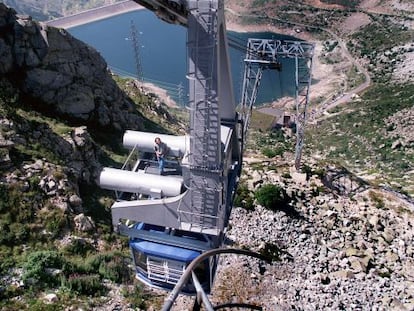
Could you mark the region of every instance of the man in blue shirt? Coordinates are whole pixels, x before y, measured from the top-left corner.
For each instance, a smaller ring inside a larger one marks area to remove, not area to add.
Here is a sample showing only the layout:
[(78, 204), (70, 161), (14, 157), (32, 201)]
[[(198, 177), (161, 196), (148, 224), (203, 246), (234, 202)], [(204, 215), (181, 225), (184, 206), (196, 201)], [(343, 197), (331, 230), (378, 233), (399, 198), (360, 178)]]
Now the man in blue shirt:
[(163, 143), (159, 137), (156, 137), (155, 139), (154, 146), (154, 150), (157, 157), (158, 162), (159, 166), (159, 174), (162, 175), (163, 175), (164, 171), (165, 161), (165, 156), (167, 151), (167, 147), (165, 143)]

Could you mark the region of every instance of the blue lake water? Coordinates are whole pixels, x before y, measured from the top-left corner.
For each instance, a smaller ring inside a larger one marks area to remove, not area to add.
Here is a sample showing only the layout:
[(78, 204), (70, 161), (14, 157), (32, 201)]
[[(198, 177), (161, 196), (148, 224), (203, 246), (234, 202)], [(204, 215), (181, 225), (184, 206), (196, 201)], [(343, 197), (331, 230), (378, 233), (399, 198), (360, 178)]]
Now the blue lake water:
[[(157, 18), (153, 13), (147, 10), (140, 10), (67, 29), (72, 35), (97, 49), (114, 71), (121, 75), (137, 76), (137, 70), (133, 45), (131, 38), (131, 20), (136, 25), (140, 59), (144, 81), (153, 83), (167, 90), (172, 97), (178, 101), (178, 85), (183, 84), (183, 94), (187, 94), (187, 81), (185, 77), (187, 72), (186, 35), (186, 28), (166, 23)], [(294, 61), (290, 59), (282, 59), (282, 72), (273, 70), (264, 72), (256, 103), (259, 104), (272, 101), (283, 96), (292, 95), (294, 91)], [(244, 67), (243, 59), (246, 54), (238, 49), (230, 48), (230, 55), (235, 95), (238, 102), (241, 96)], [(269, 33), (243, 33), (229, 32), (228, 37), (239, 42), (246, 47), (248, 38), (287, 39), (293, 38), (277, 34)], [(182, 96), (182, 101), (186, 104), (186, 99)]]

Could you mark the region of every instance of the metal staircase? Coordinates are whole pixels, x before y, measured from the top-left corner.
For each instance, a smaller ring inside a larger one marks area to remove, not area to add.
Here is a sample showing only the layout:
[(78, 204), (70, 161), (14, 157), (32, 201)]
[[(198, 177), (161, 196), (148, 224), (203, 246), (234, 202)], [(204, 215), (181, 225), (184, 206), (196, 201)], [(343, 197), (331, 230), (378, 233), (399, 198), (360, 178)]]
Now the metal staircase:
[(217, 26), (218, 22), (217, 11), (213, 2), (209, 1), (195, 1), (191, 6), (188, 21), (189, 27), (187, 44), (188, 48), (189, 68), (188, 67), (189, 90), (190, 128), (189, 132), (190, 140), (190, 149), (188, 169), (189, 175), (187, 187), (190, 193), (189, 204), (180, 204), (179, 215), (179, 221), (183, 229), (193, 231), (219, 234), (221, 229), (220, 212), (223, 203), (221, 199), (222, 181), (220, 118), (217, 89)]

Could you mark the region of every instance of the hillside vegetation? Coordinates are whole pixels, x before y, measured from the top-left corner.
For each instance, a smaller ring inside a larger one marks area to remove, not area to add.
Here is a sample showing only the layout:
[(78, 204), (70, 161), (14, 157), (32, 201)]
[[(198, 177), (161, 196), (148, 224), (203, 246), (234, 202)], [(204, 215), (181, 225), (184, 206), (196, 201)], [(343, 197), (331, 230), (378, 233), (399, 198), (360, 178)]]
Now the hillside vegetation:
[[(314, 58), (314, 78), (316, 82), (311, 87), (309, 110), (317, 116), (310, 114), (305, 137), (305, 163), (320, 163), (321, 167), (328, 163), (335, 163), (346, 166), (355, 173), (373, 182), (374, 185), (383, 185), (410, 195), (414, 194), (413, 169), (413, 147), (414, 142), (412, 118), (413, 114), (414, 56), (414, 6), (408, 1), (392, 1), (375, 4), (371, 1), (280, 1), (276, 0), (256, 1), (227, 1), (229, 8), (241, 12), (237, 15), (229, 14), (230, 21), (236, 20), (247, 25), (256, 25), (253, 29), (259, 29), (258, 25), (264, 25), (265, 29), (290, 33), (316, 43), (316, 61)], [(335, 106), (335, 102), (351, 92), (366, 80), (358, 64), (370, 75), (371, 85), (367, 92), (352, 97), (349, 103)], [(266, 122), (258, 121), (263, 126)]]

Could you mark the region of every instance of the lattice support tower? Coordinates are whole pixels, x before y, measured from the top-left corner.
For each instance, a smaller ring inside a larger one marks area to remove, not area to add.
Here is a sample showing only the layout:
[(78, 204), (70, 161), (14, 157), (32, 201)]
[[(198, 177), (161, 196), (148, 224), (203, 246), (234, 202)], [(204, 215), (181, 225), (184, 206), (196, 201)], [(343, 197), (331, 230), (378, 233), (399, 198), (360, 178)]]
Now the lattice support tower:
[(266, 69), (281, 69), (279, 61), (282, 58), (294, 58), (295, 62), (295, 96), (297, 135), (297, 139), (295, 151), (295, 168), (300, 171), (300, 167), (304, 138), (304, 132), (307, 114), (307, 108), (309, 100), (309, 92), (311, 81), (312, 59), (313, 58), (314, 44), (302, 41), (279, 40), (259, 39), (249, 39), (248, 41), (245, 62), (246, 63), (243, 84), (243, 91), (241, 105), (241, 109), (244, 121), (244, 134), (246, 134), (249, 123), (252, 108), (255, 102), (262, 75), (262, 71)]
[(141, 61), (140, 45), (138, 37), (138, 31), (136, 26), (133, 20), (131, 20), (131, 38), (133, 47), (135, 63), (136, 66), (137, 80), (141, 82), (143, 81), (143, 73)]

